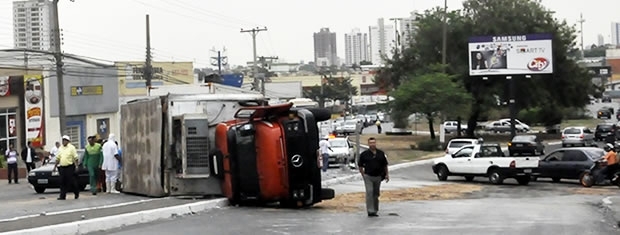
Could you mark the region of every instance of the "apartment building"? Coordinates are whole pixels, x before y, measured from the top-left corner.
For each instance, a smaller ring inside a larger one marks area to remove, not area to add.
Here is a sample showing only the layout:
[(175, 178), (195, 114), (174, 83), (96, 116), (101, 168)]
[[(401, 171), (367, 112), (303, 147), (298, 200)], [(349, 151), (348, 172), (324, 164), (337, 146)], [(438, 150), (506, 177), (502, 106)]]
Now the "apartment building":
[(53, 10), (54, 6), (52, 2), (47, 0), (30, 0), (26, 1), (13, 1), (14, 45), (15, 48), (23, 48), (48, 51), (54, 48), (53, 32), (54, 12)]

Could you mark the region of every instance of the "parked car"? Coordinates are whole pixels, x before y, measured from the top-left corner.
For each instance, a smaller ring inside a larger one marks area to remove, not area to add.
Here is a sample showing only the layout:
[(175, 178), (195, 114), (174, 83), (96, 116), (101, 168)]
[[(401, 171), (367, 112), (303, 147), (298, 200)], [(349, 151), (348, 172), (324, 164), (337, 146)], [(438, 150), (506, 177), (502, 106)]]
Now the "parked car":
[(599, 119), (604, 118), (611, 119), (612, 115), (612, 111), (608, 110), (610, 109), (602, 108), (604, 109), (599, 109), (597, 112), (597, 118)]
[(450, 176), (462, 176), (468, 181), (472, 181), (476, 176), (487, 177), (492, 184), (502, 184), (505, 178), (514, 178), (522, 185), (526, 185), (530, 182), (533, 170), (538, 167), (539, 161), (539, 157), (506, 157), (498, 144), (476, 144), (474, 145), (467, 145), (458, 150), (453, 154), (447, 154), (441, 158), (435, 159), (433, 164), (432, 169), (440, 181), (445, 181)]
[[(524, 123), (517, 119), (515, 119), (515, 123), (516, 125), (521, 127), (522, 131), (526, 132), (531, 130), (530, 126)], [(510, 118), (505, 118), (503, 119), (498, 120), (502, 122), (506, 122), (510, 123)]]
[[(46, 164), (40, 167), (30, 171), (28, 175), (28, 181), (34, 188), (35, 192), (40, 193), (44, 193), (46, 189), (51, 188), (60, 188), (60, 178), (58, 170), (54, 171), (55, 159), (52, 159)], [(89, 179), (88, 170), (81, 165), (76, 168), (77, 181), (79, 189), (83, 191), (89, 183)], [(84, 150), (78, 150), (78, 154), (80, 158), (80, 163), (84, 154)]]
[[(444, 130), (446, 134), (454, 133), (457, 132), (459, 126), (457, 121), (447, 121), (443, 123)], [(467, 125), (462, 123), (464, 123), (465, 122), (461, 122), (461, 126), (460, 124), (462, 134), (463, 133), (466, 132), (467, 128)]]
[(581, 126), (581, 127), (574, 126), (565, 128), (562, 132), (562, 147), (575, 146), (580, 146), (584, 147), (593, 146), (597, 146), (597, 145), (594, 139), (594, 134), (589, 128)]
[(544, 154), (545, 145), (543, 144), (541, 139), (535, 135), (517, 135), (508, 143), (508, 147), (509, 155), (512, 156), (519, 154), (519, 155), (526, 154), (536, 155), (540, 155)]
[(450, 140), (446, 146), (446, 151), (445, 149), (446, 154), (453, 154), (462, 147), (466, 145), (470, 145), (477, 144), (481, 142), (479, 139), (469, 138), (455, 138)]
[[(511, 125), (509, 121), (495, 121), (488, 123), (485, 127), (486, 130), (498, 133), (510, 132), (511, 130)], [(517, 132), (524, 132), (527, 130), (523, 126), (515, 122), (515, 128)]]
[(553, 151), (541, 159), (538, 168), (534, 171), (538, 174), (532, 178), (535, 180), (538, 178), (550, 178), (555, 182), (559, 182), (563, 179), (580, 179), (584, 172), (590, 169), (594, 162), (604, 156), (605, 154), (603, 149), (592, 147), (581, 147), (577, 148), (563, 148)]
[(603, 141), (610, 135), (614, 136), (615, 135), (617, 139), (617, 129), (615, 124), (609, 123), (601, 123), (599, 124), (598, 124), (595, 130), (595, 140), (602, 141)]
[(329, 153), (329, 164), (335, 164), (344, 163), (345, 159), (349, 160), (354, 160), (355, 155), (354, 154), (353, 145), (350, 144), (347, 138), (332, 138), (328, 140), (332, 149)]

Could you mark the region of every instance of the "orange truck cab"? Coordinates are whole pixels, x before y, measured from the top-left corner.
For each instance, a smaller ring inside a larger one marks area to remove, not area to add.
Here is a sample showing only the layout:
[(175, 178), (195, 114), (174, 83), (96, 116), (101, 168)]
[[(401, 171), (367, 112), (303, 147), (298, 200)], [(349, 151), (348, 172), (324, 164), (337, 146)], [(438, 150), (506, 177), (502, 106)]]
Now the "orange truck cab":
[(232, 204), (261, 203), (268, 203), (279, 202), (281, 206), (290, 207), (306, 207), (334, 197), (334, 190), (321, 187), (321, 174), (319, 166), (317, 153), (319, 138), (319, 133), (317, 122), (328, 120), (330, 116), (329, 111), (322, 109), (313, 109), (293, 108), (291, 103), (280, 105), (247, 107), (239, 109), (235, 115), (235, 119), (218, 124), (215, 131), (217, 151), (210, 158), (212, 170), (222, 181), (222, 191)]

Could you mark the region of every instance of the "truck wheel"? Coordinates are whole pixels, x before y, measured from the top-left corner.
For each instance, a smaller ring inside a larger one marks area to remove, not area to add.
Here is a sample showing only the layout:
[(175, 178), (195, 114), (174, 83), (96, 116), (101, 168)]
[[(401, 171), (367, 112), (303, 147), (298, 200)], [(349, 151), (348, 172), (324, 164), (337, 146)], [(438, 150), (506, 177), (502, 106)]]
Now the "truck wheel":
[(448, 177), (448, 170), (446, 166), (442, 165), (441, 165), (437, 171), (437, 176), (439, 181), (446, 181)]
[(488, 177), (489, 177), (489, 181), (493, 184), (499, 185), (503, 183), (504, 177), (498, 170), (491, 170)]
[(40, 194), (44, 193), (46, 189), (45, 187), (37, 186), (38, 187), (34, 187), (35, 192)]
[(474, 176), (465, 176), (465, 180), (469, 182), (473, 181), (474, 180)]
[(521, 185), (528, 185), (531, 179), (532, 178), (528, 176), (524, 176), (522, 177), (518, 177), (516, 178), (517, 182)]

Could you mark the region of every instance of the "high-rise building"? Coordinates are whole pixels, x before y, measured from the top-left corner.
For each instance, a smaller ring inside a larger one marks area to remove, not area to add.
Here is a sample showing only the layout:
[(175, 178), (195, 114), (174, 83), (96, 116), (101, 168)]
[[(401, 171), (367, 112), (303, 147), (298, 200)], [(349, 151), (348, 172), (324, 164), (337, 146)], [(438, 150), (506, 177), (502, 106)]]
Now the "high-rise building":
[(337, 50), (336, 41), (336, 32), (330, 32), (329, 28), (321, 28), (319, 33), (314, 33), (314, 60), (317, 66), (324, 66), (339, 65), (338, 62)]
[(54, 17), (52, 1), (44, 0), (29, 0), (25, 1), (14, 1), (13, 4), (14, 41), (14, 48), (24, 48), (38, 50), (52, 50), (55, 46), (53, 38), (53, 21)]
[(604, 46), (605, 44), (605, 40), (603, 35), (601, 34), (600, 33), (597, 37), (598, 46)]
[(368, 50), (368, 35), (365, 33), (361, 33), (360, 28), (355, 28), (349, 34), (345, 34), (345, 61), (346, 65), (352, 65), (354, 64), (359, 65), (361, 61), (369, 61)]
[(399, 38), (397, 38), (398, 44), (399, 45), (403, 48), (407, 48), (410, 44), (410, 40), (412, 40), (413, 35), (417, 29), (418, 13), (417, 11), (412, 11), (414, 12), (411, 12), (409, 17), (405, 18), (399, 18), (398, 23)]
[(620, 45), (620, 23), (618, 22), (614, 22), (612, 23), (611, 32), (611, 44), (614, 45)]
[(395, 38), (395, 32), (394, 25), (386, 25), (383, 18), (379, 18), (377, 26), (369, 26), (370, 36), (370, 58), (373, 65), (380, 65), (384, 64), (383, 56), (388, 58), (392, 57), (393, 53)]

